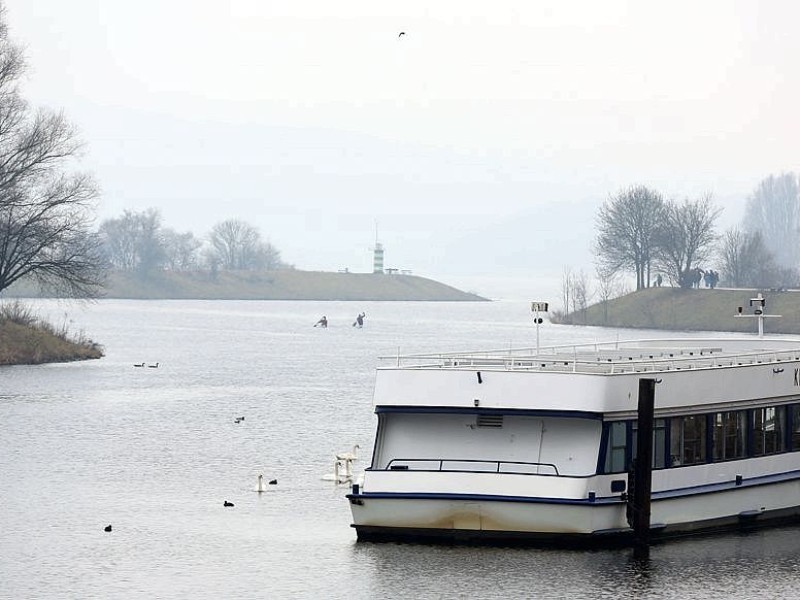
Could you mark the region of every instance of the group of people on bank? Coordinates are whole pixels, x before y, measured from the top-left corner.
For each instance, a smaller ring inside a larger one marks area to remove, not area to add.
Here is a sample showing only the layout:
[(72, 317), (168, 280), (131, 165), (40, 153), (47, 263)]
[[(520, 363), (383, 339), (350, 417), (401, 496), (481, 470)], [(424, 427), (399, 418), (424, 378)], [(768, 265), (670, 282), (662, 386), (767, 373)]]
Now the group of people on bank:
[[(701, 282), (705, 283), (705, 287), (711, 289), (716, 288), (719, 278), (719, 273), (713, 269), (704, 270), (697, 267), (692, 269), (688, 269), (682, 272), (678, 284), (683, 288), (701, 288)], [(663, 282), (662, 274), (658, 273), (654, 279), (654, 287), (661, 287)]]
[[(366, 316), (365, 312), (360, 312), (355, 319), (352, 326), (358, 328), (362, 328), (364, 324), (364, 320)], [(316, 327), (327, 328), (328, 326), (328, 318), (324, 315), (312, 326)]]

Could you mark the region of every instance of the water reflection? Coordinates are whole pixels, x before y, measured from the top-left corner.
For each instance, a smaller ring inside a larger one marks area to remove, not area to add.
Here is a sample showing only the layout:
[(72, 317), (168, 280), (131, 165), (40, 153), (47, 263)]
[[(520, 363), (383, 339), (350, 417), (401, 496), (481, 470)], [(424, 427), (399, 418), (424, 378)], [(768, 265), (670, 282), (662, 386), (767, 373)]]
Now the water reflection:
[(536, 549), (434, 546), (390, 543), (386, 544), (362, 543), (353, 545), (353, 561), (361, 564), (363, 583), (352, 590), (360, 597), (395, 597), (400, 589), (421, 598), (461, 597), (499, 598), (519, 597), (534, 598), (713, 598), (728, 597), (751, 598), (777, 597), (786, 598), (800, 597), (796, 575), (800, 562), (800, 528), (792, 527), (748, 533), (672, 541), (652, 546), (649, 556), (636, 556), (632, 549), (581, 551)]

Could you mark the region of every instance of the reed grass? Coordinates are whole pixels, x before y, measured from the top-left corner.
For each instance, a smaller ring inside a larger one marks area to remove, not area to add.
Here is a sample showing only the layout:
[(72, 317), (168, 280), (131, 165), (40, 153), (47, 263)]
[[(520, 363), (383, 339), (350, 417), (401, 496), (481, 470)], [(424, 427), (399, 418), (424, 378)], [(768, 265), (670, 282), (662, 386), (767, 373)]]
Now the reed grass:
[(0, 302), (0, 365), (37, 364), (56, 362), (65, 362), (99, 358), (103, 356), (103, 347), (85, 336), (82, 331), (77, 333), (70, 332), (66, 321), (60, 325), (55, 325), (39, 317), (31, 307), (18, 300)]

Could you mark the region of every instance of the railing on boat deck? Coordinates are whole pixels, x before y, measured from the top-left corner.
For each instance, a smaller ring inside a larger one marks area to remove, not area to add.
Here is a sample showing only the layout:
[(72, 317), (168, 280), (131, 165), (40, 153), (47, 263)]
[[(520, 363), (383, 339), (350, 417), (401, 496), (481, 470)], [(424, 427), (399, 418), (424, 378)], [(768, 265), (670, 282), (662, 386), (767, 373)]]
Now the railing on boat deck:
[[(608, 374), (645, 372), (659, 372), (794, 361), (800, 361), (800, 340), (770, 340), (792, 348), (737, 351), (723, 350), (722, 345), (733, 342), (742, 344), (742, 340), (706, 339), (697, 338), (687, 340), (667, 339), (570, 345), (539, 348), (512, 348), (481, 351), (402, 355), (380, 357), (381, 361), (393, 361), (396, 367), (418, 369), (477, 368), (511, 370), (528, 370)], [(661, 343), (664, 347), (648, 346), (655, 343)], [(645, 346), (631, 346), (634, 342)], [(764, 340), (752, 340), (755, 344)], [(680, 347), (677, 343), (687, 344)]]
[[(403, 471), (437, 471), (442, 472), (493, 473), (560, 476), (556, 465), (548, 463), (509, 461), (496, 461), (476, 459), (391, 459), (385, 469), (368, 469), (372, 470)], [(539, 472), (542, 468), (547, 469), (545, 473)], [(484, 468), (477, 468), (481, 464)]]

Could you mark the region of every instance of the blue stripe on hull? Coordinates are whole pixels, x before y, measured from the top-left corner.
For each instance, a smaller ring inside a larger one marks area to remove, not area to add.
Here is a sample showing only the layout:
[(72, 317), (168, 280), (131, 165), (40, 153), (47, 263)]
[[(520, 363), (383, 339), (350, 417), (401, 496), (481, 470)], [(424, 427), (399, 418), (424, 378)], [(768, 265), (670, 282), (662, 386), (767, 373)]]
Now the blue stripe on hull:
[[(426, 493), (404, 492), (362, 492), (358, 494), (347, 494), (348, 499), (360, 498), (427, 499), (447, 499), (451, 500), (511, 502), (580, 505), (599, 505), (620, 503), (624, 502), (619, 495), (603, 497), (599, 497), (593, 500), (585, 499), (570, 499), (546, 497), (513, 496), (480, 494)], [(651, 494), (654, 501), (733, 491), (793, 481), (800, 480), (800, 469), (787, 472), (745, 479), (738, 485), (733, 481), (701, 485), (676, 489), (656, 491)]]

